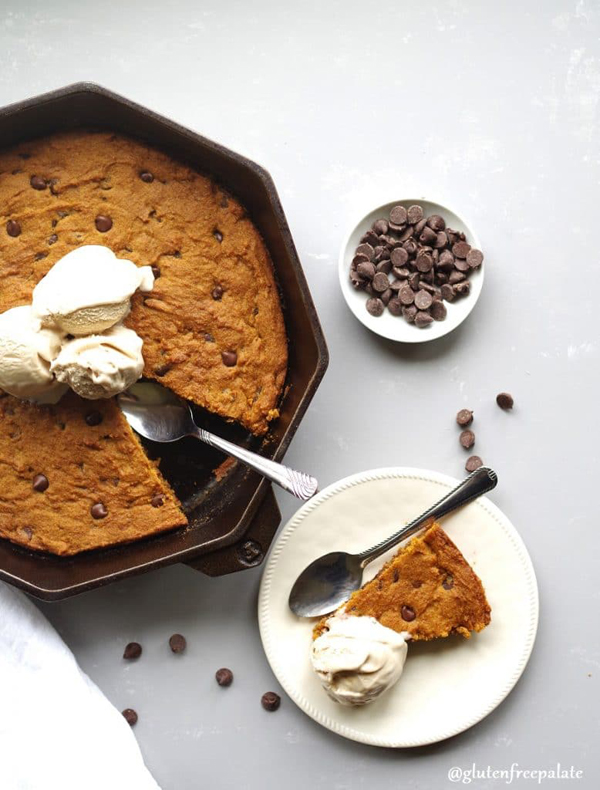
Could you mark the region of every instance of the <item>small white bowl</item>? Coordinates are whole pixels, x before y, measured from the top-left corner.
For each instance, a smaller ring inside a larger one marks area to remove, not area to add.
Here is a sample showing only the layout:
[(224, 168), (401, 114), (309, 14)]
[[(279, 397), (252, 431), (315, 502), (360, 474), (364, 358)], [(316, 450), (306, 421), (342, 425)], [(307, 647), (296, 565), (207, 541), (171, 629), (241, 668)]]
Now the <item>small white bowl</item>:
[(394, 316), (387, 310), (379, 317), (372, 316), (366, 309), (367, 294), (352, 287), (349, 277), (351, 262), (361, 238), (371, 227), (374, 221), (381, 218), (387, 219), (390, 211), (395, 205), (401, 205), (406, 208), (417, 203), (422, 207), (425, 215), (438, 214), (443, 217), (448, 227), (466, 233), (467, 242), (474, 248), (481, 249), (479, 239), (473, 230), (463, 219), (450, 209), (442, 205), (426, 199), (399, 199), (385, 204), (371, 211), (360, 220), (349, 234), (342, 248), (339, 260), (339, 279), (343, 295), (350, 309), (358, 320), (370, 330), (381, 336), (395, 341), (407, 343), (420, 343), (439, 338), (449, 333), (463, 322), (473, 309), (479, 297), (483, 285), (485, 263), (477, 269), (471, 271), (469, 278), (471, 289), (469, 296), (457, 299), (454, 303), (443, 302), (447, 308), (447, 318), (442, 321), (436, 321), (422, 329), (410, 324), (401, 316)]

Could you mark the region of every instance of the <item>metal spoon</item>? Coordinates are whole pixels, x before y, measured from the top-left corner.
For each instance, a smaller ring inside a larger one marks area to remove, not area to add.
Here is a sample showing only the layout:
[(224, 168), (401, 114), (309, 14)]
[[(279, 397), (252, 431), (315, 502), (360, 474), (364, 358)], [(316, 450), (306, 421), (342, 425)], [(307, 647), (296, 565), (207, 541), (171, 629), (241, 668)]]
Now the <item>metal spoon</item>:
[(189, 405), (177, 397), (168, 389), (158, 384), (146, 382), (138, 382), (118, 396), (118, 403), (132, 428), (145, 438), (158, 442), (174, 442), (186, 436), (193, 436), (235, 458), (295, 496), (305, 501), (311, 498), (318, 490), (318, 483), (315, 478), (263, 457), (217, 436), (196, 425)]
[(348, 599), (353, 592), (361, 587), (363, 572), (366, 565), (402, 541), (420, 530), (430, 526), (433, 522), (482, 495), (497, 485), (497, 474), (488, 467), (480, 467), (450, 492), (420, 516), (387, 539), (367, 550), (355, 555), (343, 552), (335, 552), (327, 554), (313, 561), (300, 575), (292, 587), (289, 598), (289, 606), (293, 613), (301, 617), (313, 617), (325, 615), (337, 608)]

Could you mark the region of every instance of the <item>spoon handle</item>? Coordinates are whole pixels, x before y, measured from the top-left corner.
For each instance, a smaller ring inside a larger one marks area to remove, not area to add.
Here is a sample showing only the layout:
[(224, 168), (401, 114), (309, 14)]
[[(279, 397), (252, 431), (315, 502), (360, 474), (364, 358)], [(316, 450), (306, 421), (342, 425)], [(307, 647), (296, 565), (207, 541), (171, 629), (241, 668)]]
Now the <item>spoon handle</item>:
[(367, 550), (357, 555), (362, 568), (385, 552), (421, 529), (429, 526), (438, 519), (475, 499), (494, 488), (498, 481), (496, 473), (488, 467), (481, 467), (476, 470), (445, 496), (421, 515), (387, 539)]
[(310, 499), (318, 490), (318, 481), (313, 477), (261, 456), (246, 449), (238, 446), (195, 425), (196, 429), (192, 435), (209, 445), (214, 447), (235, 458), (254, 470), (269, 480), (303, 501)]

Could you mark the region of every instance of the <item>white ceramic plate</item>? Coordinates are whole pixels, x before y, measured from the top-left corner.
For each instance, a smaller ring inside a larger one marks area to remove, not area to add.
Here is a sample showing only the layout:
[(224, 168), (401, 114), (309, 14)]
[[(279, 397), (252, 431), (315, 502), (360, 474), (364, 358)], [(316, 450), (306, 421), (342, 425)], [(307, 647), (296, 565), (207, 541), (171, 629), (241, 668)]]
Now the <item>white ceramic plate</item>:
[(477, 249), (481, 249), (480, 241), (471, 227), (459, 216), (449, 208), (430, 200), (414, 198), (392, 201), (374, 209), (361, 219), (351, 231), (343, 244), (338, 265), (340, 285), (345, 299), (350, 309), (357, 319), (370, 330), (388, 339), (408, 343), (419, 343), (439, 338), (449, 333), (463, 322), (474, 308), (483, 287), (485, 263), (470, 274), (471, 290), (469, 296), (459, 299), (452, 303), (445, 302), (447, 309), (447, 318), (443, 321), (435, 321), (423, 330), (407, 323), (402, 316), (394, 316), (386, 309), (382, 316), (376, 318), (366, 311), (367, 294), (363, 291), (358, 291), (353, 288), (349, 279), (350, 266), (361, 237), (371, 226), (376, 219), (382, 218), (387, 219), (391, 208), (396, 205), (401, 205), (407, 208), (415, 203), (421, 205), (426, 216), (433, 214), (439, 214), (444, 218), (448, 226), (465, 233), (469, 244)]
[[(285, 691), (302, 710), (325, 727), (345, 737), (368, 744), (390, 747), (413, 747), (437, 742), (468, 729), (489, 714), (511, 691), (527, 664), (536, 634), (538, 618), (538, 593), (535, 575), (528, 552), (511, 522), (485, 497), (443, 520), (443, 525), (482, 580), (492, 611), (491, 625), (468, 640), (459, 636), (410, 645), (404, 673), (397, 685), (372, 704), (359, 708), (347, 708), (332, 701), (321, 687), (310, 666), (311, 631), (315, 621), (295, 617), (288, 608), (288, 597), (292, 584), (302, 570), (319, 555), (336, 550), (359, 551), (373, 545), (422, 512), (457, 484), (456, 480), (437, 473), (408, 468), (388, 468), (353, 475), (329, 487), (305, 504), (284, 528), (271, 551), (261, 583), (259, 599), (259, 623), (264, 649), (274, 672)], [(393, 552), (367, 566), (365, 580), (370, 579)]]

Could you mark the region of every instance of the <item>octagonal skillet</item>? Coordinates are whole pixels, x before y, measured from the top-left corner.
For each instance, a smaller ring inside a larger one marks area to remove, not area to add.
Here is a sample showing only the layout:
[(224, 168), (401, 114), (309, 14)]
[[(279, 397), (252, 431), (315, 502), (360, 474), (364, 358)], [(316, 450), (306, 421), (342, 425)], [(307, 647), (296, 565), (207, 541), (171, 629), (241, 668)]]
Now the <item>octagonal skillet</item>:
[[(254, 162), (100, 86), (89, 83), (79, 83), (0, 109), (0, 144), (2, 148), (59, 131), (77, 128), (103, 128), (137, 137), (217, 181), (241, 201), (262, 235), (271, 256), (282, 303), (289, 347), (288, 373), (280, 405), (280, 416), (264, 438), (253, 437), (243, 430), (199, 409), (195, 415), (203, 426), (276, 460), (281, 460), (327, 368), (328, 354), (324, 337), (279, 198), (270, 175)], [(32, 552), (0, 538), (0, 578), (44, 600), (58, 600), (138, 573), (182, 561), (212, 576), (259, 565), (281, 520), (270, 484), (255, 473), (236, 464), (221, 476), (213, 471), (226, 460), (221, 454), (190, 439), (161, 449), (161, 470), (180, 498), (190, 521), (189, 527), (131, 543), (65, 558)]]

